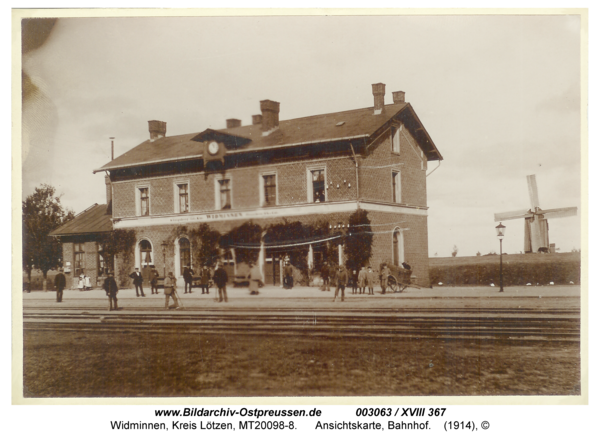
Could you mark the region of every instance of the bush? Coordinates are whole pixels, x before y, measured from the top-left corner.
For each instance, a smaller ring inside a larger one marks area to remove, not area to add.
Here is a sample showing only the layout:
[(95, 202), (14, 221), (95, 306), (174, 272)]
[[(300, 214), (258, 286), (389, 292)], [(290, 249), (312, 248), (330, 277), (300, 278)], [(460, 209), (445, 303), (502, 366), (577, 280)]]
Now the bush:
[[(580, 262), (572, 260), (565, 261), (555, 261), (517, 262), (503, 263), (503, 286), (515, 285), (538, 284), (542, 285), (551, 283), (558, 284), (580, 283)], [(433, 285), (441, 282), (445, 285), (480, 285), (499, 284), (499, 272), (500, 268), (498, 263), (482, 263), (478, 264), (472, 264), (437, 266), (430, 268), (430, 280)]]

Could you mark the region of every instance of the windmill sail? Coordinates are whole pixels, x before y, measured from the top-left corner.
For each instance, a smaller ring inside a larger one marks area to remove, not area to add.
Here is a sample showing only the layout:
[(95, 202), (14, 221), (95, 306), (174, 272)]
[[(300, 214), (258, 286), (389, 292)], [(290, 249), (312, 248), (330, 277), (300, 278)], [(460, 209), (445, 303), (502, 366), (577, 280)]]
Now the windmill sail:
[(543, 214), (546, 219), (551, 218), (557, 218), (568, 217), (577, 215), (577, 207), (568, 207), (566, 208), (561, 208), (544, 210), (539, 213)]
[(536, 179), (535, 175), (528, 175), (527, 178), (529, 194), (531, 208), (534, 213), (537, 208), (539, 208), (540, 203), (539, 202), (537, 186)]
[(530, 210), (524, 209), (526, 210), (520, 210), (494, 214), (494, 221), (497, 222), (515, 219), (525, 218), (532, 217), (533, 215)]

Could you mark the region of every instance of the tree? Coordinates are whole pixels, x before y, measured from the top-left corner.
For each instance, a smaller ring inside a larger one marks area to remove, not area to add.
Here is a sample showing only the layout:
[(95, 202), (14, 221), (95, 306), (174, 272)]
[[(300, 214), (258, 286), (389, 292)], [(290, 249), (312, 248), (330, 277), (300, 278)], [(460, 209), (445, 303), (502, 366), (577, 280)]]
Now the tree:
[(344, 251), (347, 257), (347, 266), (355, 269), (367, 265), (372, 255), (372, 250), (373, 236), (367, 211), (362, 209), (358, 209), (349, 216), (349, 228), (346, 237)]
[(239, 226), (232, 229), (226, 234), (221, 236), (219, 242), (220, 247), (226, 250), (235, 249), (235, 255), (236, 263), (256, 263), (259, 254), (262, 235), (263, 230), (259, 225), (255, 224), (251, 221), (247, 221)]
[(211, 228), (208, 224), (203, 223), (191, 231), (191, 237), (199, 244), (195, 246), (196, 250), (196, 260), (199, 264), (199, 266), (213, 266), (216, 261), (218, 260), (220, 255), (219, 242), (221, 235), (219, 232)]
[(452, 257), (456, 257), (456, 256), (458, 252), (458, 248), (455, 244), (453, 247), (452, 253)]
[(42, 186), (35, 189), (33, 194), (28, 196), (22, 204), (23, 248), (23, 270), (27, 273), (29, 285), (31, 285), (31, 272), (34, 267), (40, 269), (43, 275), (43, 289), (47, 292), (47, 272), (62, 266), (62, 247), (59, 240), (55, 237), (49, 236), (51, 232), (74, 217), (74, 211), (63, 208), (60, 201), (60, 196), (57, 196), (55, 188), (43, 183)]

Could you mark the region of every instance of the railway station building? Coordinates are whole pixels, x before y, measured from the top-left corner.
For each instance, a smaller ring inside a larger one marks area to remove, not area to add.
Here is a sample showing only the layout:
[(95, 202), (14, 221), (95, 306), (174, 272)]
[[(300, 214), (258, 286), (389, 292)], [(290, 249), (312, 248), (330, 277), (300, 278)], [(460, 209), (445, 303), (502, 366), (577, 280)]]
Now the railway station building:
[[(107, 201), (91, 210), (110, 222), (95, 232), (123, 229), (135, 231), (135, 246), (132, 257), (115, 261), (116, 272), (129, 273), (136, 267), (147, 273), (151, 266), (181, 276), (184, 266), (191, 265), (197, 273), (200, 267), (189, 231), (203, 223), (223, 235), (249, 222), (263, 230), (284, 222), (299, 222), (306, 225), (327, 224), (331, 232), (340, 235), (347, 232), (350, 216), (360, 208), (367, 212), (373, 238), (370, 265), (377, 270), (382, 262), (398, 265), (405, 261), (412, 266), (415, 283), (429, 287), (427, 205), (426, 179), (429, 162), (443, 160), (440, 153), (402, 91), (392, 93), (393, 102), (385, 105), (385, 84), (372, 84), (373, 105), (365, 108), (280, 121), (280, 102), (260, 100), (260, 114), (251, 116), (251, 123), (244, 125), (240, 119), (226, 119), (224, 129), (204, 129), (190, 134), (167, 136), (167, 121), (149, 120), (149, 139), (94, 171), (105, 173)], [(81, 226), (75, 230), (70, 222), (54, 233), (63, 240), (64, 259), (74, 267), (84, 260), (95, 266), (97, 282), (101, 277), (98, 255), (102, 253), (95, 242), (93, 227), (89, 227), (94, 212), (85, 212), (75, 219)], [(290, 246), (260, 241), (254, 245), (259, 251), (258, 261), (266, 284), (279, 284), (281, 280), (281, 265)], [(325, 239), (300, 243), (309, 246), (307, 266), (316, 270), (328, 257)], [(236, 269), (235, 241), (224, 256), (233, 275)], [(344, 263), (345, 256), (340, 243), (335, 263)]]

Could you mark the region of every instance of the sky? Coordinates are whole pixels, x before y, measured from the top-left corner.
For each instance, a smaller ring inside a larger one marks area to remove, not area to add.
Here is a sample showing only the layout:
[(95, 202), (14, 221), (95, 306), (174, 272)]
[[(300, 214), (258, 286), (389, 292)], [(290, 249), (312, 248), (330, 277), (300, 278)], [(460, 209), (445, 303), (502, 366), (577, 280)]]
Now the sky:
[[(115, 158), (148, 138), (148, 119), (167, 121), (167, 136), (224, 128), (226, 118), (239, 118), (244, 125), (251, 124), (251, 115), (260, 113), (259, 100), (270, 99), (281, 103), (280, 120), (373, 106), (371, 83), (386, 83), (386, 103), (392, 103), (391, 91), (403, 90), (445, 160), (428, 164), (429, 256), (449, 256), (456, 245), (459, 257), (500, 251), (495, 231), (494, 213), (530, 208), (526, 176), (536, 174), (541, 208), (578, 207), (577, 217), (550, 219), (550, 240), (561, 252), (581, 248), (581, 98), (580, 19), (577, 15), (441, 15), (429, 16), (207, 17), (147, 18), (60, 18), (43, 45), (23, 55), (23, 68), (37, 90), (23, 106), (23, 196), (45, 182), (57, 188), (64, 206), (80, 212), (94, 203), (106, 203), (104, 175), (91, 172), (110, 161), (110, 137), (115, 137)], [(523, 250), (523, 220), (507, 221), (503, 252), (518, 253)]]

